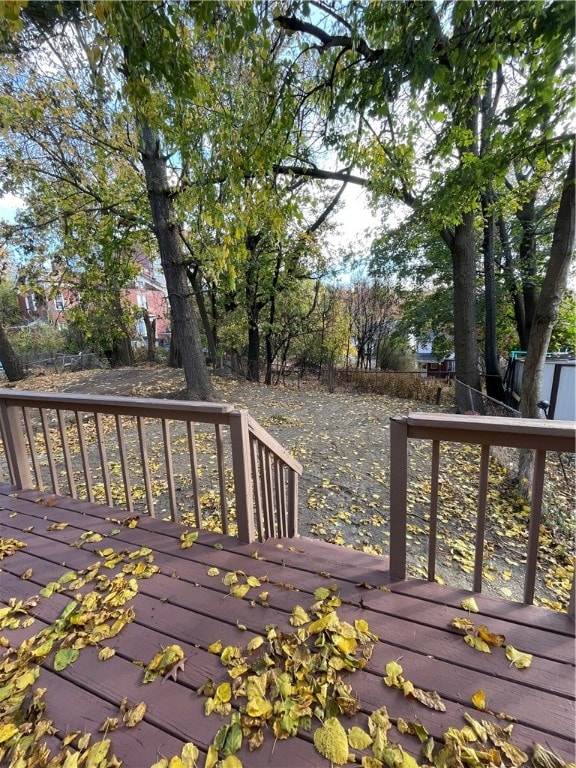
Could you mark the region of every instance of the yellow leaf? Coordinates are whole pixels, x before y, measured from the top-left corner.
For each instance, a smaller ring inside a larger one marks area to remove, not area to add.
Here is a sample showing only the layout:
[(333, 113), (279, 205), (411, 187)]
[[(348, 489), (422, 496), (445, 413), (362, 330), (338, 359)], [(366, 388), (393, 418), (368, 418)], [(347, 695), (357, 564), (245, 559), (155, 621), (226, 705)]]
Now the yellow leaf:
[(473, 613), (478, 613), (479, 609), (474, 598), (470, 597), (462, 600), (461, 602), (461, 606), (463, 609)]
[(237, 598), (243, 598), (247, 594), (250, 589), (250, 584), (234, 584), (230, 590), (230, 595), (231, 595)]
[(373, 740), (368, 733), (358, 726), (354, 726), (348, 729), (348, 739), (350, 747), (357, 750), (363, 750), (370, 746)]
[(115, 649), (107, 646), (100, 649), (98, 656), (99, 660), (107, 660), (115, 655)]
[(257, 587), (261, 586), (261, 582), (257, 577), (251, 576), (247, 576), (247, 582), (250, 587)]
[(483, 640), (481, 638), (469, 635), (466, 635), (463, 639), (469, 646), (476, 650), (486, 653), (491, 653), (489, 645)]
[(531, 654), (526, 653), (516, 650), (513, 646), (509, 645), (506, 648), (506, 658), (518, 669), (522, 669), (530, 667), (533, 657)]
[(216, 567), (212, 567), (207, 570), (207, 575), (212, 576), (216, 576), (220, 574), (220, 572), (218, 568)]
[(267, 719), (272, 713), (272, 705), (268, 700), (260, 696), (254, 696), (246, 702), (246, 712), (249, 717)]
[(62, 768), (78, 768), (79, 760), (81, 756), (80, 752), (75, 751), (66, 755), (66, 759), (62, 765)]
[(193, 743), (189, 742), (182, 747), (181, 758), (182, 762), (185, 768), (196, 768), (197, 762), (199, 755), (199, 750)]
[(477, 635), (487, 643), (498, 647), (502, 647), (505, 642), (505, 638), (503, 635), (492, 633), (485, 625), (480, 625), (477, 629)]
[(6, 742), (19, 732), (19, 729), (13, 723), (9, 723), (4, 725), (0, 726), (0, 744)]
[(386, 664), (386, 676), (383, 678), (385, 683), (390, 687), (400, 688), (404, 681), (402, 675), (403, 670), (402, 666), (395, 661), (393, 661)]
[(242, 763), (236, 755), (228, 755), (220, 764), (221, 768), (243, 768)]
[(218, 655), (221, 653), (222, 649), (222, 644), (221, 640), (218, 640), (208, 646), (207, 650), (210, 653)]
[(231, 701), (231, 686), (229, 682), (224, 682), (219, 685), (216, 690), (214, 698), (218, 699), (221, 702), (225, 703)]
[(323, 725), (314, 732), (314, 745), (318, 752), (329, 760), (335, 765), (345, 765), (348, 761), (348, 756), (349, 752), (347, 735), (342, 725), (336, 717), (331, 717), (326, 719)]
[(486, 742), (488, 735), (487, 731), (482, 724), (473, 718), (468, 712), (464, 712), (464, 717), (465, 719), (473, 729), (475, 736), (483, 742)]
[(474, 624), (469, 618), (457, 617), (451, 620), (451, 625), (458, 629), (466, 631), (474, 631)]
[(514, 768), (518, 768), (522, 765), (528, 762), (528, 755), (517, 747), (507, 742), (503, 742), (500, 746), (501, 750), (511, 763)]
[(471, 700), (476, 709), (483, 711), (486, 709), (486, 699), (484, 690), (480, 689), (472, 695)]
[(292, 614), (289, 620), (292, 625), (297, 627), (302, 626), (310, 622), (310, 618), (307, 612), (300, 606), (296, 605), (292, 610)]
[(215, 768), (218, 762), (219, 757), (217, 748), (212, 743), (208, 749), (204, 768)]
[(147, 704), (143, 701), (133, 707), (129, 707), (128, 704), (127, 699), (123, 699), (120, 708), (123, 714), (123, 721), (127, 727), (134, 727), (143, 719), (147, 710)]
[(176, 665), (184, 661), (184, 653), (182, 649), (179, 645), (170, 645), (158, 652), (149, 663), (146, 668), (143, 680), (144, 684), (150, 682), (161, 676), (169, 674)]
[(247, 652), (252, 652), (258, 649), (264, 643), (264, 639), (260, 636), (256, 636), (250, 640), (246, 647)]
[(89, 749), (85, 757), (85, 768), (101, 768), (101, 765), (107, 756), (111, 743), (109, 739), (104, 739), (99, 742), (94, 743)]

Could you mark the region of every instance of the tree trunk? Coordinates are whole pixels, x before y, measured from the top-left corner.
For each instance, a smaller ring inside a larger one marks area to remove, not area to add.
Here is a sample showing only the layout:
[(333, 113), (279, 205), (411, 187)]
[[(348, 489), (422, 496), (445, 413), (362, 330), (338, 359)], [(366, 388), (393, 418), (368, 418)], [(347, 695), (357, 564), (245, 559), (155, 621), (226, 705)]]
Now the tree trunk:
[(513, 303), (514, 315), (519, 343), (518, 349), (525, 351), (527, 348), (529, 340), (529, 329), (526, 323), (526, 314), (524, 304), (524, 298), (519, 288), (515, 274), (514, 263), (510, 241), (503, 216), (500, 216), (498, 220), (498, 227), (500, 243), (504, 257), (504, 275), (505, 283)]
[(143, 314), (143, 320), (146, 328), (147, 338), (147, 361), (153, 363), (156, 361), (156, 319), (151, 317), (148, 311), (144, 309)]
[[(462, 223), (458, 224), (453, 233), (442, 232), (443, 239), (449, 246), (452, 258), (453, 272), (454, 338), (455, 366), (456, 379), (474, 390), (480, 390), (481, 383), (478, 362), (476, 330), (476, 252), (474, 236), (474, 214), (469, 212), (464, 214)], [(456, 387), (456, 406), (458, 411), (480, 410), (481, 405), (475, 394), (465, 387)]]
[(12, 346), (6, 334), (2, 325), (0, 323), (0, 359), (6, 376), (10, 382), (17, 381), (24, 379), (26, 374), (19, 358)]
[(558, 311), (567, 283), (575, 241), (575, 171), (576, 145), (572, 145), (571, 158), (556, 218), (549, 261), (536, 306), (524, 368), (520, 398), (521, 411), (522, 417), (537, 418), (541, 415), (537, 404), (540, 398), (543, 371), (552, 330), (558, 317)]
[(218, 357), (216, 341), (207, 311), (201, 284), (199, 277), (199, 269), (189, 269), (187, 271), (193, 290), (205, 335), (208, 351), (208, 355), (213, 366), (217, 366)]
[(497, 349), (496, 328), (496, 294), (494, 260), (494, 246), (495, 224), (493, 213), (491, 209), (492, 196), (490, 192), (482, 195), (483, 223), (483, 241), (485, 320), (484, 356), (486, 375), (486, 392), (488, 396), (502, 403), (504, 399), (504, 391)]
[(531, 198), (523, 203), (516, 215), (521, 226), (522, 232), (519, 248), (519, 269), (521, 277), (521, 281), (524, 311), (524, 327), (519, 334), (521, 340), (524, 344), (521, 350), (527, 350), (535, 316), (538, 299), (537, 276), (536, 239), (536, 198), (534, 193)]
[(115, 314), (117, 319), (112, 348), (112, 358), (111, 363), (112, 367), (130, 366), (134, 364), (134, 356), (129, 329), (125, 321), (125, 317), (122, 302), (120, 290), (114, 287), (113, 304)]
[(173, 326), (173, 332), (182, 361), (186, 382), (187, 393), (190, 399), (209, 400), (213, 398), (213, 391), (207, 366), (204, 357), (185, 264), (181, 251), (178, 227), (172, 203), (165, 158), (160, 154), (160, 143), (158, 131), (147, 126), (141, 126), (143, 140), (142, 159), (146, 178), (148, 195), (151, 208), (154, 230), (158, 243), (162, 268), (165, 276)]
[(168, 364), (169, 367), (177, 369), (182, 369), (182, 359), (177, 345), (176, 336), (172, 325), (171, 340), (169, 349)]
[(260, 341), (259, 318), (259, 310), (256, 306), (248, 309), (248, 355), (247, 372), (246, 377), (249, 381), (256, 382), (260, 381), (259, 365), (260, 361)]

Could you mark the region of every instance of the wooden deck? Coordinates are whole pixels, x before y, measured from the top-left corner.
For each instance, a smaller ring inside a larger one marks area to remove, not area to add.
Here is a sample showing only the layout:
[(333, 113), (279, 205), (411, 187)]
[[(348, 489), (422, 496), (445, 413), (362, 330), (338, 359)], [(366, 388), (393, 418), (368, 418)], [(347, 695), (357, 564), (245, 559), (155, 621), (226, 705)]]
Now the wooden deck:
[[(465, 728), (464, 714), (505, 727), (513, 725), (510, 742), (528, 753), (536, 742), (571, 762), (575, 761), (575, 658), (574, 625), (565, 615), (477, 595), (478, 614), (468, 614), (459, 604), (469, 593), (419, 581), (390, 583), (385, 559), (307, 539), (272, 540), (262, 544), (243, 544), (227, 536), (202, 531), (190, 548), (181, 549), (182, 526), (148, 517), (139, 518), (135, 527), (127, 527), (125, 511), (33, 492), (13, 492), (8, 486), (0, 487), (1, 536), (27, 545), (0, 560), (0, 597), (4, 607), (11, 598), (26, 600), (67, 572), (84, 570), (102, 559), (105, 548), (125, 553), (149, 546), (159, 573), (138, 580), (138, 593), (122, 610), (132, 605), (136, 616), (114, 637), (82, 649), (76, 661), (58, 673), (54, 668), (54, 650), (44, 660), (34, 688), (45, 688), (46, 718), (53, 721), (57, 732), (46, 737), (49, 747), (58, 750), (67, 733), (92, 732), (94, 742), (105, 736), (97, 731), (108, 718), (120, 718), (121, 727), (108, 733), (114, 753), (124, 766), (146, 768), (162, 757), (179, 755), (184, 744), (191, 741), (205, 754), (218, 729), (230, 719), (217, 714), (204, 715), (205, 696), (196, 692), (209, 678), (217, 685), (230, 679), (218, 655), (206, 650), (216, 641), (244, 648), (253, 637), (266, 635), (266, 625), (288, 633), (298, 631), (288, 622), (294, 605), (311, 608), (316, 588), (327, 587), (343, 601), (336, 611), (343, 622), (364, 619), (378, 639), (365, 669), (344, 675), (361, 707), (353, 718), (339, 717), (345, 728), (357, 724), (366, 728), (369, 714), (385, 705), (393, 725), (387, 739), (401, 745), (422, 764), (427, 764), (416, 736), (397, 731), (398, 718), (424, 725), (440, 749), (443, 734), (450, 728)], [(244, 744), (237, 755), (245, 768), (264, 766), (299, 768), (331, 765), (314, 749), (312, 733), (301, 730), (297, 737), (280, 740), (267, 728), (263, 745), (251, 753)], [(0, 632), (13, 649), (55, 621), (74, 595), (94, 589), (94, 584), (42, 598), (28, 611), (36, 620)], [(450, 623), (454, 617), (469, 618), (506, 637), (506, 643), (534, 656), (527, 669), (518, 669), (506, 659), (504, 648), (494, 646), (490, 654), (473, 650)], [(187, 658), (176, 680), (168, 678), (143, 685), (143, 668), (161, 648), (178, 643)], [(387, 662), (400, 661), (404, 677), (422, 690), (438, 692), (447, 711), (435, 711), (382, 682)], [(147, 702), (145, 718), (133, 728), (122, 725), (121, 702), (126, 698), (132, 703)], [(243, 584), (250, 575), (262, 582), (238, 599), (221, 579), (234, 570)], [(470, 699), (482, 688), (488, 710), (515, 718), (515, 723), (477, 710)], [(102, 645), (115, 648), (115, 655), (104, 661), (97, 658)], [(102, 541), (89, 541), (88, 530), (101, 535)], [(111, 575), (130, 562), (126, 554)], [(351, 749), (360, 764), (364, 751)], [(471, 748), (491, 748), (476, 741)], [(209, 575), (210, 568), (219, 568), (219, 575)], [(54, 528), (53, 523), (67, 523), (65, 528)], [(312, 731), (321, 724), (314, 717)]]

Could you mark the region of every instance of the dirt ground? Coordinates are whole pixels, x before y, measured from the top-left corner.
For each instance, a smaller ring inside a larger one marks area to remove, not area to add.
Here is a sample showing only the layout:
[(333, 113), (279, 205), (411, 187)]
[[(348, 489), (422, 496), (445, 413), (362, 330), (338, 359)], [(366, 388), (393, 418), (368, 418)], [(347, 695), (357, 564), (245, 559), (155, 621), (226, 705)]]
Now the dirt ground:
[[(439, 409), (416, 401), (348, 391), (328, 392), (315, 381), (293, 382), (273, 387), (217, 377), (213, 378), (218, 400), (244, 408), (304, 465), (304, 473), (300, 484), (299, 533), (379, 554), (389, 553), (389, 418), (395, 414)], [(474, 545), (474, 524), (477, 463), (474, 454), (461, 449), (447, 453), (442, 460), (441, 487), (445, 504), (440, 516), (438, 577), (453, 585), (470, 587)], [(497, 467), (498, 481), (489, 494), (495, 515), (487, 530), (485, 590), (499, 595), (521, 600), (527, 522), (525, 509), (521, 503), (511, 503), (506, 468)], [(26, 389), (144, 397), (183, 398), (183, 372), (161, 366), (141, 365), (130, 368), (32, 376), (18, 385)], [(567, 478), (554, 467), (552, 513), (544, 532), (544, 548), (540, 568), (545, 584), (538, 589), (538, 601), (556, 608), (566, 601), (572, 551), (574, 467), (571, 463)], [(425, 576), (427, 537), (426, 490), (429, 486), (429, 446), (423, 443), (412, 450), (409, 459), (411, 514), (409, 529), (410, 573), (416, 576)], [(448, 401), (441, 410), (450, 409)]]

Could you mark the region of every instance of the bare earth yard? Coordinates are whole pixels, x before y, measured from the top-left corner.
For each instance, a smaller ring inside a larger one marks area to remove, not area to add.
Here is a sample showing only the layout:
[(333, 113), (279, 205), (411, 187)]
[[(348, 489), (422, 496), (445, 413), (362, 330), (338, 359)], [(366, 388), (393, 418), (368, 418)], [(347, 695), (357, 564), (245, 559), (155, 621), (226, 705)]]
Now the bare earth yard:
[[(314, 381), (268, 387), (230, 379), (214, 378), (218, 399), (249, 410), (253, 417), (302, 463), (305, 471), (301, 481), (299, 533), (378, 554), (388, 554), (389, 535), (388, 522), (389, 417), (400, 413), (440, 409), (420, 402), (379, 395), (344, 391), (328, 392)], [(474, 547), (474, 526), (478, 454), (473, 448), (447, 446), (441, 455), (439, 545), (439, 579), (456, 586), (470, 587)], [(515, 455), (503, 455), (500, 463), (494, 461), (489, 492), (490, 505), (486, 547), (485, 590), (503, 596), (521, 600), (522, 586), (520, 575), (526, 547), (528, 507), (511, 492), (511, 471), (515, 462)], [(575, 466), (572, 456), (551, 456), (542, 530), (541, 582), (537, 591), (537, 602), (559, 608), (566, 602), (573, 571), (574, 531), (573, 503)], [(182, 372), (159, 366), (142, 365), (131, 368), (33, 376), (18, 385), (27, 389), (147, 397), (181, 397), (184, 384)], [(425, 443), (412, 446), (409, 462), (411, 479), (410, 494), (411, 510), (409, 552), (411, 576), (425, 576), (427, 537), (427, 494), (429, 490), (429, 447)], [(450, 396), (445, 395), (442, 410), (450, 410)]]

